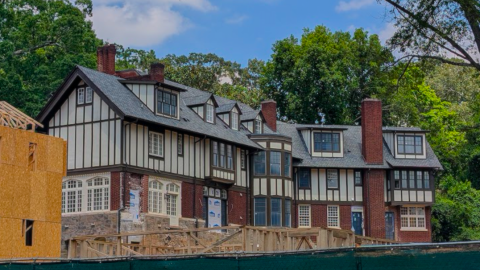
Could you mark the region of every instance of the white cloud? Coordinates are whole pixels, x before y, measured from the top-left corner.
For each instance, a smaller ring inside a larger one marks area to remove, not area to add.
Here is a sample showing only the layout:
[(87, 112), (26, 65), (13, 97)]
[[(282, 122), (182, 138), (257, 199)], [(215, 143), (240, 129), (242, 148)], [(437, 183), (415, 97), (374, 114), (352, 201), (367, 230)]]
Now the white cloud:
[(238, 16), (234, 16), (225, 20), (226, 23), (231, 24), (239, 24), (246, 20), (247, 18), (248, 20), (248, 16), (246, 15), (236, 15)]
[(118, 43), (127, 46), (150, 46), (160, 44), (166, 39), (187, 29), (192, 26), (188, 19), (178, 12), (173, 10), (173, 7), (178, 6), (188, 7), (201, 12), (207, 12), (217, 9), (207, 0), (98, 0), (94, 2), (93, 19), (93, 27), (99, 37), (112, 43)]
[(397, 30), (396, 26), (392, 23), (386, 23), (385, 27), (379, 31), (378, 36), (381, 42), (384, 44), (388, 41), (387, 40), (391, 38), (396, 31)]
[(375, 0), (351, 0), (348, 2), (344, 1), (340, 1), (339, 3), (335, 8), (337, 12), (343, 12), (353, 10), (357, 10), (367, 6), (371, 5), (375, 3)]

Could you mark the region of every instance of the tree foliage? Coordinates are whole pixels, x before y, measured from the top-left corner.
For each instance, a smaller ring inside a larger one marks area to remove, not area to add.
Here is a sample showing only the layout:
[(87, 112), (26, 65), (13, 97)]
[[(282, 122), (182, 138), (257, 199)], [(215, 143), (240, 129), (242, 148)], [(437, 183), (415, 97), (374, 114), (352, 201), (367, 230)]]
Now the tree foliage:
[(370, 97), (385, 91), (388, 83), (388, 65), (393, 59), (390, 51), (382, 46), (376, 35), (370, 35), (362, 29), (357, 29), (353, 35), (347, 32), (330, 32), (325, 26), (318, 26), (313, 30), (305, 30), (300, 40), (292, 36), (276, 42), (273, 47), (273, 53), (265, 68), (264, 76), (261, 81), (263, 89), (269, 97), (276, 100), (280, 115), (289, 120), (306, 123), (311, 123), (319, 120), (319, 113), (325, 114), (327, 123), (332, 124), (351, 124), (358, 120), (360, 101), (366, 97)]
[(102, 42), (96, 38), (90, 21), (85, 18), (91, 15), (92, 5), (90, 0), (75, 1), (75, 3), (65, 0), (38, 1), (32, 0), (21, 0), (17, 1), (0, 1), (0, 97), (30, 115), (35, 116), (44, 105), (50, 96), (76, 64), (94, 68), (96, 61), (96, 49)]

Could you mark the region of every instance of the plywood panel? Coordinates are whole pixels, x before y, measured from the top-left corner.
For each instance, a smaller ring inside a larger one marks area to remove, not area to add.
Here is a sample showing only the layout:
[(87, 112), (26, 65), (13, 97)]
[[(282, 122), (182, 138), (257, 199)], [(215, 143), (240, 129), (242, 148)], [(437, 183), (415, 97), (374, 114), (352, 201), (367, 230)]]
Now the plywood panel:
[(115, 124), (116, 131), (115, 134), (115, 164), (120, 164), (121, 162), (121, 144), (122, 144), (121, 140), (122, 126), (122, 122), (121, 120), (117, 120)]
[(92, 122), (93, 112), (93, 107), (92, 105), (88, 105), (84, 107), (85, 112), (85, 116), (84, 120), (86, 123), (91, 122)]
[(318, 170), (316, 169), (312, 169), (311, 174), (311, 184), (312, 196), (312, 200), (318, 200), (319, 198), (319, 179)]
[[(101, 122), (101, 141), (100, 139), (101, 143), (100, 150), (101, 148), (100, 159), (100, 165), (103, 166), (107, 166), (108, 164), (108, 160), (109, 148), (108, 150), (109, 144), (109, 131), (108, 122)], [(103, 106), (102, 109), (103, 111)]]
[(101, 105), (101, 120), (108, 120), (109, 116), (109, 107), (106, 102), (102, 100)]
[(164, 155), (165, 159), (165, 171), (167, 172), (171, 172), (171, 131), (167, 130), (165, 132), (165, 151)]
[(277, 179), (277, 194), (280, 196), (284, 196), (282, 186), (283, 180), (281, 179)]
[(75, 168), (83, 168), (83, 164), (84, 144), (84, 126), (82, 125), (80, 125), (76, 127), (76, 149), (75, 164)]
[(150, 85), (148, 85), (147, 88), (147, 105), (153, 113), (155, 111), (154, 104), (155, 97), (154, 94), (154, 87)]
[(101, 103), (102, 101), (100, 97), (95, 93), (94, 92), (93, 107), (93, 121), (97, 121), (101, 119)]
[(409, 192), (405, 190), (402, 190), (402, 201), (406, 201), (406, 202), (410, 201), (409, 196)]
[(167, 145), (169, 143), (171, 143), (172, 151), (171, 157), (172, 167), (172, 173), (178, 174), (178, 133), (176, 132), (172, 132), (171, 142), (166, 141)]
[(84, 106), (80, 106), (76, 108), (76, 123), (83, 123), (84, 121), (84, 111), (85, 107)]
[(433, 200), (432, 191), (425, 191), (425, 202), (432, 202)]
[(92, 140), (92, 165), (93, 167), (101, 165), (100, 164), (100, 139), (99, 141), (100, 135), (100, 123), (93, 123), (92, 126), (92, 135), (93, 133)]
[(348, 200), (355, 200), (354, 189), (354, 171), (352, 170), (348, 170), (347, 175), (347, 184)]
[(273, 196), (277, 195), (276, 188), (276, 179), (270, 179), (270, 195), (275, 195)]
[(115, 121), (110, 121), (109, 124), (109, 141), (108, 139), (109, 147), (109, 153), (108, 155), (109, 165), (114, 165), (115, 163)]
[(84, 166), (87, 167), (91, 167), (92, 165), (92, 124), (87, 124), (83, 127), (85, 128), (84, 134), (85, 132), (85, 143), (83, 151), (84, 151)]
[(72, 92), (73, 96), (71, 94), (70, 97), (68, 99), (68, 104), (69, 102), (68, 109), (68, 124), (75, 124), (76, 118), (76, 102), (74, 94)]
[(320, 182), (320, 187), (319, 185), (320, 191), (320, 200), (325, 201), (327, 200), (326, 183), (326, 171), (325, 169), (321, 169), (319, 170)]
[[(346, 174), (346, 170), (342, 170), (344, 169), (338, 171), (340, 171), (340, 201), (348, 201), (347, 194), (347, 185)], [(336, 199), (337, 200), (338, 200), (337, 196)]]
[(363, 192), (362, 187), (357, 187), (359, 186), (355, 187), (355, 193), (356, 197), (355, 197), (356, 199), (354, 200), (359, 201), (363, 201)]
[(76, 133), (75, 126), (69, 126), (68, 129), (68, 140), (67, 138), (68, 146), (68, 169), (74, 169), (75, 167), (76, 143), (75, 145), (76, 139)]
[(401, 191), (399, 190), (394, 190), (394, 201), (401, 201), (402, 197), (401, 199)]

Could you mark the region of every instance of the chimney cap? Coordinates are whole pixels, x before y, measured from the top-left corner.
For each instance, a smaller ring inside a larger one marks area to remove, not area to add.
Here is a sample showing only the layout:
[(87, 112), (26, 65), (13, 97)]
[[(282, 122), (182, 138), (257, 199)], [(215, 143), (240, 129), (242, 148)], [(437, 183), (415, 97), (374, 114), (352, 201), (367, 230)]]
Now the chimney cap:
[(366, 98), (362, 100), (362, 104), (364, 102), (381, 102), (381, 100), (376, 98)]
[(261, 102), (261, 104), (266, 103), (275, 103), (276, 105), (276, 101), (272, 99), (268, 99), (270, 100), (265, 100)]

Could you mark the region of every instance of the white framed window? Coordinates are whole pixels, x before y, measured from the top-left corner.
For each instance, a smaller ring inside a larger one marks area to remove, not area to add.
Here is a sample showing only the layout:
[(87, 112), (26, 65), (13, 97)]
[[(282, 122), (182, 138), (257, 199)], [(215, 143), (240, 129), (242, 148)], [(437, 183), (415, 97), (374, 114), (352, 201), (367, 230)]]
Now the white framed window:
[(83, 192), (82, 181), (72, 179), (62, 183), (62, 204), (61, 213), (74, 213), (82, 211), (82, 198)]
[(92, 179), (87, 180), (87, 211), (102, 211), (109, 210), (109, 196), (110, 182), (108, 178), (101, 177), (97, 177)]
[(183, 134), (178, 134), (177, 139), (177, 151), (178, 155), (183, 155)]
[(227, 169), (233, 169), (233, 161), (232, 146), (230, 145), (225, 146), (227, 147)]
[(260, 116), (257, 116), (254, 122), (254, 132), (252, 133), (258, 134), (262, 134), (262, 120)]
[(237, 130), (238, 130), (238, 113), (236, 112), (232, 112), (232, 129)]
[(180, 188), (178, 185), (171, 183), (166, 186), (167, 193), (166, 204), (166, 211), (167, 215), (176, 216), (179, 214), (178, 207), (177, 207), (179, 203), (179, 194)]
[(340, 226), (340, 225), (339, 206), (327, 206), (327, 226), (330, 227), (335, 227), (339, 228)]
[(214, 109), (213, 102), (210, 100), (209, 100), (206, 106), (206, 121), (210, 123), (214, 123)]
[(327, 187), (331, 189), (337, 189), (339, 188), (338, 183), (338, 170), (336, 169), (328, 169), (327, 172)]
[(78, 88), (77, 91), (77, 104), (80, 105), (84, 104), (85, 102), (85, 89), (83, 88)]
[(163, 134), (155, 132), (149, 132), (149, 155), (157, 156), (159, 157), (163, 157)]
[(164, 213), (163, 209), (163, 205), (164, 195), (163, 185), (160, 181), (154, 180), (150, 181), (149, 180), (148, 201), (149, 204), (148, 207), (149, 212), (154, 213)]
[(299, 227), (311, 227), (311, 206), (309, 205), (299, 205), (298, 212), (298, 221)]
[(85, 103), (87, 103), (85, 104), (92, 103), (93, 99), (93, 89), (90, 87), (86, 87), (85, 94)]
[(213, 156), (213, 166), (218, 166), (218, 143), (214, 141), (212, 143), (213, 148), (212, 146)]
[(400, 209), (401, 229), (409, 230), (424, 229), (426, 228), (425, 209), (424, 207), (401, 207)]
[(178, 103), (178, 98), (176, 93), (164, 91), (163, 91), (159, 89), (157, 91), (157, 114), (162, 114), (168, 116), (175, 117), (176, 119), (177, 115)]

